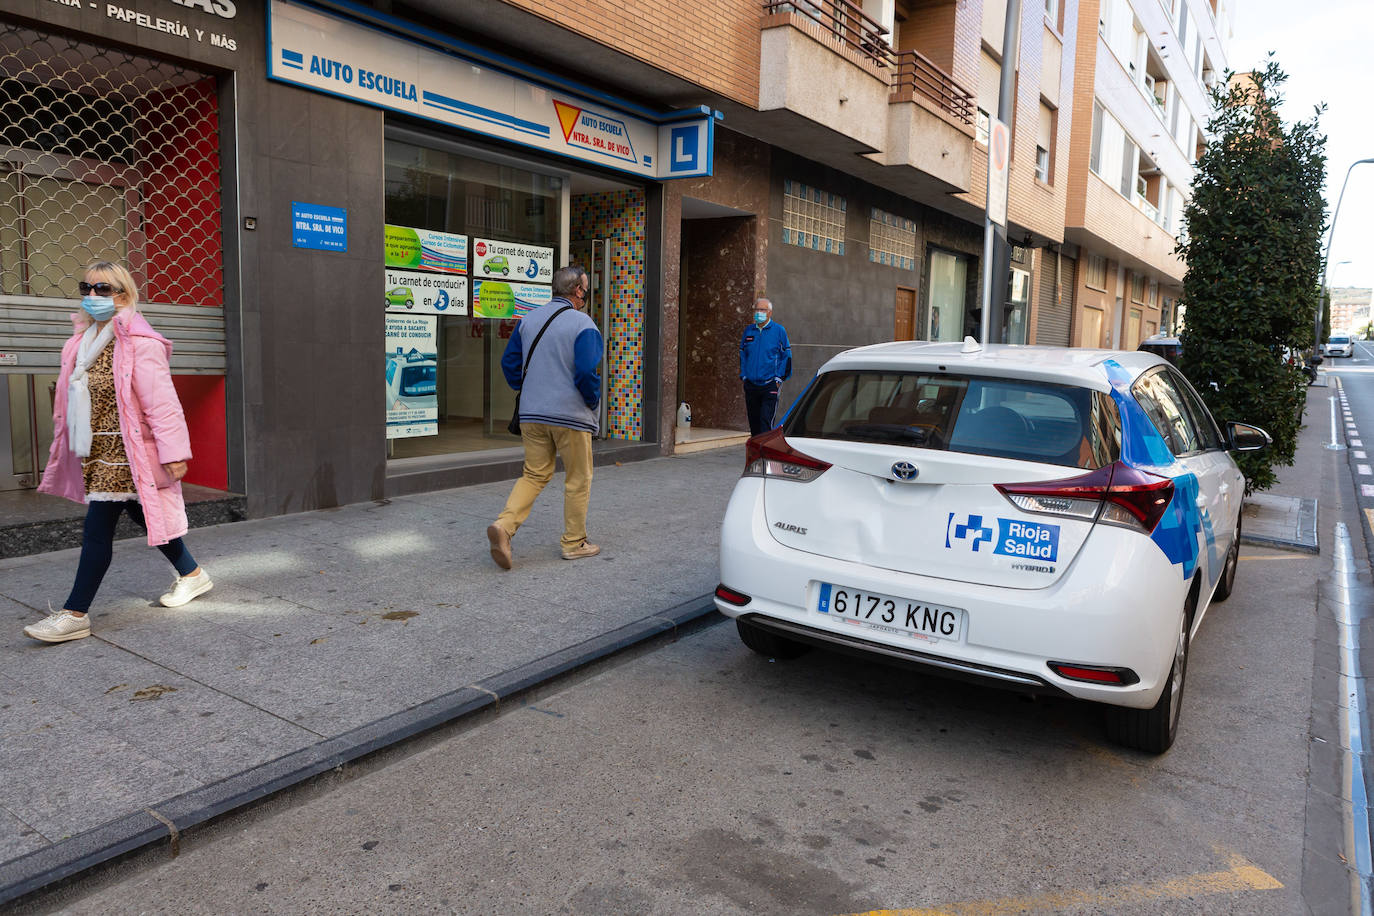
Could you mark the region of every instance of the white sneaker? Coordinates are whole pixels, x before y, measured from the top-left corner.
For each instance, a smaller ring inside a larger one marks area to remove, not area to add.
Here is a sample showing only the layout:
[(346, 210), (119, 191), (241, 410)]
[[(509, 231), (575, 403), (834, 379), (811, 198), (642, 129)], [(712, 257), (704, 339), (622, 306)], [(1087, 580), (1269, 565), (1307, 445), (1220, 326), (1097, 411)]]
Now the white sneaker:
[(208, 591), (213, 587), (213, 583), (207, 573), (202, 569), (197, 573), (176, 578), (170, 591), (160, 597), (160, 603), (165, 607), (171, 608), (183, 606), (196, 597)]
[(44, 642), (55, 643), (84, 638), (91, 634), (89, 615), (79, 617), (64, 609), (59, 612), (53, 613), (39, 622), (23, 628), (25, 635)]

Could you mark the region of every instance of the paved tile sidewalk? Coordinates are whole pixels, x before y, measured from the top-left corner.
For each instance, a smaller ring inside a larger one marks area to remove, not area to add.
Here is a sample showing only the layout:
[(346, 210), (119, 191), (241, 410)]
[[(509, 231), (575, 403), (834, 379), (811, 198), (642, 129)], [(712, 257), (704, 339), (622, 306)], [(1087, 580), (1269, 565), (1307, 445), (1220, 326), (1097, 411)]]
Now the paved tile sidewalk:
[[(204, 799), (208, 787), (231, 786), (216, 799), (257, 792), (245, 770), (268, 781), (357, 739), (378, 743), (377, 724), (432, 714), (433, 703), (462, 704), (468, 685), (527, 683), (552, 666), (574, 664), (582, 644), (612, 645), (617, 633), (647, 633), (654, 615), (697, 613), (716, 584), (719, 521), (743, 463), (741, 447), (595, 469), (588, 529), (604, 551), (596, 558), (569, 562), (559, 556), (562, 474), (554, 478), (514, 542), (516, 567), (505, 573), (491, 562), (485, 533), (512, 485), (506, 482), (192, 531), (187, 543), (215, 580), (215, 589), (180, 610), (154, 604), (173, 574), (161, 556), (140, 540), (122, 541), (93, 611), (93, 637), (67, 644), (41, 645), (22, 635), (21, 628), (62, 604), (76, 568), (77, 550), (0, 561), (0, 811), (0, 894), (20, 876), (59, 861), (64, 847), (81, 852), (157, 823), (130, 817), (186, 793)], [(478, 703), (499, 689), (469, 690)]]

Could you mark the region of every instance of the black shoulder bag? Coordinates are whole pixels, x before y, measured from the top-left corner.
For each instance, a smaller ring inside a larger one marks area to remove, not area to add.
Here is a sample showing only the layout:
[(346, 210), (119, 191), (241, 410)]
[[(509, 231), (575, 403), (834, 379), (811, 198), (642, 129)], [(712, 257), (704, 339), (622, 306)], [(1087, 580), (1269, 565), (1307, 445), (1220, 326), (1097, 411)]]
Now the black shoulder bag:
[(531, 344), (529, 350), (526, 355), (521, 374), (521, 388), (516, 391), (515, 403), (512, 417), (507, 426), (508, 432), (517, 436), (521, 434), (520, 417), (520, 398), (527, 371), (531, 360), (537, 346), (544, 333), (556, 318), (565, 311), (572, 309), (573, 305), (566, 305), (558, 310), (545, 322)]

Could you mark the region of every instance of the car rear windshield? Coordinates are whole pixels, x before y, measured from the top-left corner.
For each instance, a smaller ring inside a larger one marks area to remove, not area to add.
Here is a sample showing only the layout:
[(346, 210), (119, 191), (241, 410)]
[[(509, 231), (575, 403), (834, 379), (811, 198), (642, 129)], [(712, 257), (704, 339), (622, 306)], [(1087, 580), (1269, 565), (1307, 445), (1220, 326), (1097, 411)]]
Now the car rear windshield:
[(789, 436), (904, 445), (1090, 469), (1100, 468), (1116, 460), (1120, 452), (1120, 420), (1110, 396), (1085, 388), (1020, 380), (894, 371), (858, 370), (829, 372), (821, 375), (788, 421), (784, 431)]

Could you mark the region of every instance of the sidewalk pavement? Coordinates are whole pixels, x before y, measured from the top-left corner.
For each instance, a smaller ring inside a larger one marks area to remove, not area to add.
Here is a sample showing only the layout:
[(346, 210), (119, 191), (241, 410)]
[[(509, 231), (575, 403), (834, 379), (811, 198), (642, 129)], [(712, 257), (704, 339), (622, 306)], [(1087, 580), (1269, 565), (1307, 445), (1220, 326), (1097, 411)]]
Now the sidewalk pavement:
[(514, 541), (515, 568), (507, 573), (491, 562), (485, 530), (504, 506), (512, 481), (194, 530), (186, 542), (216, 583), (213, 590), (180, 609), (155, 604), (174, 572), (141, 538), (121, 542), (92, 614), (92, 637), (50, 646), (25, 638), (21, 627), (62, 606), (76, 569), (77, 549), (0, 560), (0, 894), (0, 904), (197, 824), (437, 725), (488, 707), (541, 682), (715, 613), (710, 597), (717, 583), (719, 523), (744, 462), (738, 447), (596, 468), (587, 528), (602, 554), (577, 561), (561, 560), (562, 474), (555, 476)]
[[(588, 529), (604, 551), (595, 558), (566, 562), (559, 555), (562, 474), (555, 477), (514, 541), (515, 569), (504, 573), (490, 560), (485, 529), (501, 510), (510, 481), (191, 531), (187, 543), (215, 580), (213, 591), (173, 611), (154, 603), (173, 573), (141, 539), (122, 541), (93, 613), (93, 637), (52, 647), (30, 641), (20, 629), (64, 601), (76, 567), (77, 549), (0, 561), (0, 886), (0, 904), (142, 846), (177, 838), (179, 832), (433, 727), (489, 707), (558, 675), (714, 614), (719, 523), (744, 461), (740, 446), (595, 469)], [(1304, 527), (1321, 488), (1321, 415), (1327, 393), (1313, 391), (1296, 467), (1280, 469), (1280, 485), (1246, 507), (1245, 526), (1267, 545), (1309, 550)]]

